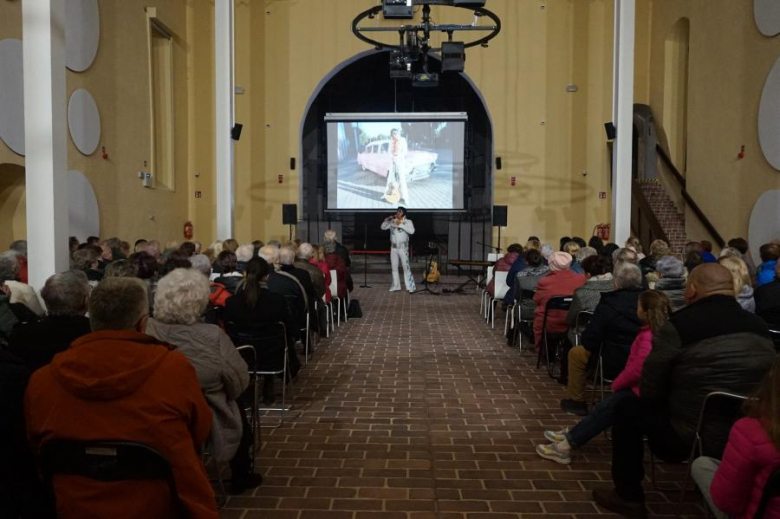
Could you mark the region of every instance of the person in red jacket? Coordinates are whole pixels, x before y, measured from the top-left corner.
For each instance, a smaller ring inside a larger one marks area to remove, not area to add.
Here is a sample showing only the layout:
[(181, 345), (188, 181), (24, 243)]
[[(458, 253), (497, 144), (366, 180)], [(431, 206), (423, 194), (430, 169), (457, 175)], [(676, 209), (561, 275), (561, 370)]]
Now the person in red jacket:
[(583, 446), (593, 438), (611, 426), (614, 408), (618, 402), (633, 395), (640, 396), (639, 381), (644, 361), (652, 348), (653, 334), (658, 332), (668, 320), (672, 312), (670, 299), (660, 291), (650, 290), (641, 294), (638, 301), (637, 314), (643, 325), (631, 346), (629, 358), (625, 367), (612, 383), (612, 393), (608, 398), (591, 409), (590, 414), (570, 430), (568, 428), (557, 431), (544, 431), (544, 437), (553, 443), (546, 445), (538, 445), (535, 450), (540, 457), (566, 465), (571, 462), (571, 450)]
[[(510, 244), (507, 249), (507, 253), (503, 256), (495, 263), (493, 272), (509, 272), (512, 266), (518, 258), (523, 252), (523, 247), (518, 244)], [(486, 288), (491, 298), (495, 297), (495, 277), (492, 277)]]
[[(536, 349), (540, 348), (542, 336), (542, 324), (544, 319), (545, 307), (547, 303), (551, 298), (559, 296), (571, 296), (575, 290), (585, 283), (585, 276), (575, 273), (569, 269), (572, 259), (570, 254), (561, 251), (552, 253), (548, 259), (550, 271), (546, 276), (540, 279), (533, 300), (536, 305), (534, 316), (533, 327)], [(549, 313), (546, 326), (548, 333), (564, 333), (569, 329), (566, 321), (567, 311), (563, 310), (554, 310)]]
[[(777, 401), (780, 390), (780, 359), (779, 357), (763, 380), (754, 396), (746, 403), (745, 410), (747, 416), (737, 421), (731, 429), (726, 447), (721, 461), (708, 457), (697, 458), (692, 465), (692, 475), (716, 518), (733, 517), (739, 519), (746, 519), (754, 517), (759, 506), (764, 488), (770, 475), (780, 468), (780, 408)], [(780, 498), (770, 499), (763, 517), (770, 519), (780, 519)]]
[[(93, 332), (74, 341), (69, 349), (57, 355), (52, 363), (33, 373), (25, 395), (25, 417), (28, 438), (36, 454), (48, 442), (55, 439), (92, 440), (119, 440), (139, 442), (159, 450), (171, 465), (179, 496), (191, 519), (218, 519), (215, 496), (197, 450), (204, 444), (211, 430), (212, 414), (203, 396), (195, 370), (184, 355), (144, 333), (148, 316), (148, 299), (144, 282), (135, 278), (106, 278), (93, 290), (90, 297), (89, 316)], [(73, 475), (55, 475), (53, 481), (58, 519), (96, 517), (127, 518), (148, 517), (175, 517), (177, 513), (164, 481), (126, 481), (104, 482)]]

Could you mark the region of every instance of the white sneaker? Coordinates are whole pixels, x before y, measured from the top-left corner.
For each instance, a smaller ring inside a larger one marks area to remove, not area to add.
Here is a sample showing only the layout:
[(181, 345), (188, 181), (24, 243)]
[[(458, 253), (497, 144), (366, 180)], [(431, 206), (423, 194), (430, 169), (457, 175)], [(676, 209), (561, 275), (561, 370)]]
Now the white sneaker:
[(571, 449), (563, 447), (561, 441), (547, 445), (536, 445), (536, 453), (541, 457), (548, 460), (554, 461), (560, 464), (567, 465), (571, 464)]
[(411, 294), (415, 293), (415, 290), (410, 290), (408, 291), (410, 295)]
[(399, 287), (392, 287), (389, 289), (389, 293), (390, 292), (400, 291), (402, 289)]
[(569, 428), (565, 428), (558, 431), (554, 431), (548, 430), (544, 431), (544, 437), (549, 441), (554, 443), (564, 441), (562, 440), (566, 439), (565, 434), (569, 432)]

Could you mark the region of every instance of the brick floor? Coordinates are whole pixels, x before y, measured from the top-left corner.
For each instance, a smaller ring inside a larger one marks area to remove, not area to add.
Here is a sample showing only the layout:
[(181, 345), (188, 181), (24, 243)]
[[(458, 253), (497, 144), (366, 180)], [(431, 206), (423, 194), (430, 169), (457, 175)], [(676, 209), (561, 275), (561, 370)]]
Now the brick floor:
[[(575, 418), (557, 409), (564, 390), (535, 367), (535, 360), (506, 346), (501, 333), (503, 319), (494, 331), (478, 316), (479, 296), (471, 289), (467, 295), (409, 295), (405, 292), (387, 293), (388, 281), (372, 275), (374, 289), (356, 289), (352, 297), (360, 299), (365, 317), (343, 324), (332, 338), (321, 343), (312, 362), (298, 376), (296, 402), (301, 416), (277, 429), (263, 429), (263, 444), (257, 460), (266, 482), (251, 495), (231, 497), (220, 517), (227, 519), (488, 519), (550, 517), (585, 517), (604, 513), (590, 500), (590, 489), (610, 482), (610, 446), (603, 436), (581, 451), (569, 467), (539, 459), (534, 452), (534, 444), (542, 442), (541, 431), (575, 424)], [(650, 515), (677, 514), (703, 515), (695, 495), (683, 507), (677, 506), (678, 492), (647, 492)], [(683, 470), (681, 466), (658, 465), (658, 484), (677, 488)]]

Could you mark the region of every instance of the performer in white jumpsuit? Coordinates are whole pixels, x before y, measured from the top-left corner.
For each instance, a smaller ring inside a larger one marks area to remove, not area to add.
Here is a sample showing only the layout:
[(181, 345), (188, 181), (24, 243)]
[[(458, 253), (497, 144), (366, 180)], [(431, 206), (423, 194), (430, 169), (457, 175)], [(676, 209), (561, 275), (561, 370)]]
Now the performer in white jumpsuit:
[(411, 271), (409, 259), (409, 236), (414, 234), (415, 230), (412, 221), (406, 218), (406, 209), (403, 207), (399, 207), (396, 214), (385, 219), (381, 226), (381, 230), (390, 230), (391, 246), (391, 262), (393, 283), (389, 291), (397, 291), (401, 289), (398, 271), (398, 265), (400, 261), (404, 274), (404, 281), (406, 289), (412, 294), (416, 289), (414, 279)]
[(392, 160), (392, 165), (388, 172), (386, 184), (386, 193), (389, 194), (393, 184), (398, 185), (400, 196), (404, 201), (405, 205), (410, 205), (409, 196), (406, 176), (407, 172), (406, 157), (408, 150), (407, 140), (399, 135), (399, 130), (392, 128), (389, 150)]

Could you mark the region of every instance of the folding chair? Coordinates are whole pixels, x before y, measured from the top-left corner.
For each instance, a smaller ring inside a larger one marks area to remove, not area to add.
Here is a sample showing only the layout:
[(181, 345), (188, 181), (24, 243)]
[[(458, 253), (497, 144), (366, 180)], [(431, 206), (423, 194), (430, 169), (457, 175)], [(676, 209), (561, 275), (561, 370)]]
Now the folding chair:
[(547, 366), (547, 370), (550, 377), (556, 378), (555, 366), (559, 363), (562, 353), (561, 340), (565, 340), (566, 334), (556, 334), (553, 338), (555, 341), (555, 352), (551, 360), (549, 351), (551, 336), (547, 330), (547, 323), (548, 317), (551, 311), (569, 311), (573, 300), (573, 296), (568, 296), (555, 296), (549, 299), (546, 304), (543, 318), (542, 329), (542, 346), (539, 351), (537, 362), (537, 368), (541, 367), (542, 355), (544, 354)]
[[(532, 328), (533, 318), (534, 317), (533, 312), (528, 312), (528, 315), (524, 315), (523, 311), (523, 303), (527, 301), (533, 301), (534, 292), (529, 290), (523, 290), (519, 288), (519, 284), (516, 277), (515, 286), (515, 294), (520, 296), (515, 299), (515, 308), (517, 312), (517, 322), (516, 326), (513, 326), (514, 331), (512, 344), (514, 345), (517, 341), (519, 353), (522, 353), (522, 347), (523, 325), (526, 325)], [(513, 313), (513, 321), (514, 319), (514, 311)]]
[[(495, 329), (495, 308), (497, 303), (502, 300), (508, 291), (508, 287), (506, 284), (506, 279), (509, 272), (495, 272), (493, 277), (494, 281), (494, 296), (490, 298), (488, 311), (491, 321), (491, 328)], [(505, 333), (506, 331), (506, 323), (507, 319), (505, 317)], [(489, 293), (486, 292), (487, 296), (490, 297)]]
[(107, 482), (138, 480), (152, 481), (156, 480), (166, 483), (171, 502), (179, 517), (189, 517), (188, 513), (180, 499), (170, 464), (163, 454), (153, 447), (139, 442), (107, 440), (99, 441), (86, 441), (71, 439), (54, 439), (44, 443), (40, 450), (39, 463), (45, 484), (52, 488), (53, 477), (57, 475), (74, 475), (98, 481)]
[(575, 346), (580, 345), (581, 337), (582, 333), (585, 329), (590, 321), (593, 315), (593, 311), (580, 311), (577, 316), (575, 326)]
[[(487, 321), (489, 317), (488, 303), (489, 299), (489, 295), (486, 288), (481, 289), (480, 313), (485, 319)], [(487, 272), (485, 280), (485, 286), (490, 283), (490, 282), (493, 277), (494, 267), (487, 267)]]
[[(338, 296), (338, 278), (337, 271), (334, 269), (330, 270), (331, 278), (331, 283), (330, 287), (332, 303), (335, 302), (337, 306), (337, 325), (340, 326), (341, 316), (341, 310), (342, 306), (341, 301)], [(345, 322), (346, 320), (346, 314), (345, 316)]]
[[(326, 302), (325, 296), (323, 296), (321, 302), (325, 308), (326, 322), (326, 337), (329, 338), (332, 327), (334, 332), (335, 330), (333, 319), (333, 311), (332, 304)], [(328, 286), (328, 291), (330, 288)]]
[(627, 361), (629, 348), (624, 345), (613, 343), (604, 343), (599, 346), (597, 354), (593, 382), (591, 400), (591, 405), (595, 404), (596, 393), (598, 389), (600, 396), (600, 401), (604, 401), (605, 387), (610, 385), (625, 366), (625, 362), (617, 363), (622, 365), (610, 365), (605, 369), (603, 353), (605, 347), (610, 351), (623, 349)]
[(764, 515), (771, 499), (780, 497), (780, 468), (777, 468), (770, 476), (765, 484), (759, 506), (754, 516), (754, 519), (763, 519)]
[(249, 373), (257, 379), (261, 376), (282, 376), (282, 401), (280, 407), (265, 407), (259, 410), (279, 412), (279, 423), (272, 426), (261, 426), (277, 428), (283, 424), (287, 412), (293, 410), (293, 403), (287, 406), (287, 387), (289, 381), (290, 389), (290, 399), (294, 402), (293, 385), (289, 374), (290, 360), (288, 352), (287, 333), (284, 323), (239, 324), (228, 320), (226, 324), (227, 332), (234, 344), (239, 347), (247, 345), (254, 348), (256, 356), (255, 370)]
[[(706, 396), (702, 405), (690, 454), (681, 490), (680, 503), (684, 503), (685, 496), (689, 480), (691, 476), (691, 464), (696, 457), (705, 455), (706, 447), (703, 442), (704, 430), (709, 427), (713, 417), (713, 411), (717, 409), (717, 417), (726, 420), (716, 425), (724, 426), (728, 425), (729, 430), (736, 421), (743, 416), (742, 409), (742, 404), (747, 400), (746, 396), (731, 393), (723, 391), (713, 391)], [(710, 453), (719, 458), (719, 453)], [(727, 436), (728, 430), (726, 430), (724, 436)]]

